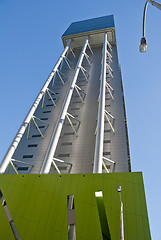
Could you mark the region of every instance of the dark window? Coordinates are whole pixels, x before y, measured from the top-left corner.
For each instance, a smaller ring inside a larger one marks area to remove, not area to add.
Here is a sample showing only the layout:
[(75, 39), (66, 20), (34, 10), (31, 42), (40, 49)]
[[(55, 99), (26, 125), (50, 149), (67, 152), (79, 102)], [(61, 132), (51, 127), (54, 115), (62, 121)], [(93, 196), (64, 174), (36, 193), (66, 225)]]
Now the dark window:
[(30, 168), (28, 167), (18, 167), (18, 169), (16, 170), (21, 171), (26, 171)]
[(33, 138), (40, 137), (42, 136), (39, 134), (37, 135), (32, 135)]
[(65, 142), (60, 144), (63, 146), (73, 145), (72, 144), (72, 142)]
[(108, 130), (104, 130), (104, 133), (110, 132), (109, 128)]
[[(54, 102), (56, 99), (57, 98), (53, 98)], [(47, 99), (50, 101), (51, 101), (51, 98)]]
[(33, 158), (33, 155), (24, 155), (23, 158)]
[(48, 120), (48, 118), (39, 118), (42, 120)]
[(110, 143), (110, 140), (104, 140), (104, 143)]
[(42, 128), (45, 128), (45, 126), (37, 126), (41, 129)]
[(28, 147), (37, 147), (37, 144), (29, 144)]
[(103, 155), (110, 155), (110, 152), (103, 152)]
[(55, 105), (53, 104), (47, 104), (46, 107), (53, 106)]
[(52, 111), (48, 110), (50, 111), (43, 111), (43, 113), (50, 113)]

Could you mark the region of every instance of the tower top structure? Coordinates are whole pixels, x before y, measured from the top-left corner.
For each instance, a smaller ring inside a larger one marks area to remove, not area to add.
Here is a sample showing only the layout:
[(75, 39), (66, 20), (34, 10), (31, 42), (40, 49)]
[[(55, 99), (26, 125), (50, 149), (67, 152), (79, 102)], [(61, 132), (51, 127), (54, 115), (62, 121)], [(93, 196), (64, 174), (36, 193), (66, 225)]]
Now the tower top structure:
[(111, 44), (115, 44), (116, 42), (115, 30), (114, 19), (113, 15), (108, 15), (110, 16), (106, 16), (85, 20), (71, 23), (71, 24), (67, 29), (62, 36), (62, 40), (65, 47), (66, 46), (69, 40), (72, 39), (72, 46), (73, 48), (78, 47), (82, 47), (84, 43), (86, 36), (89, 36), (91, 45), (96, 45), (103, 44), (104, 34), (106, 31), (108, 40)]

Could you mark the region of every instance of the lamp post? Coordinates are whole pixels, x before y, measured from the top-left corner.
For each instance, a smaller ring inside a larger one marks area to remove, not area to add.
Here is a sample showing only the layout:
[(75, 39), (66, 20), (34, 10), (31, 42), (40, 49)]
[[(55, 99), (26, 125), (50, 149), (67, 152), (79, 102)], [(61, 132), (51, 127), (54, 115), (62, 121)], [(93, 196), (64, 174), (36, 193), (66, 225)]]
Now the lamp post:
[(121, 223), (120, 228), (120, 232), (121, 240), (124, 240), (124, 231), (123, 216), (123, 203), (121, 197), (121, 186), (117, 186), (116, 189), (118, 191), (120, 199), (121, 212), (120, 217)]
[(147, 0), (144, 7), (143, 18), (143, 35), (141, 39), (140, 50), (140, 52), (146, 52), (147, 50), (147, 45), (145, 35), (145, 25), (146, 13), (148, 4), (150, 3), (154, 6), (161, 10), (161, 4), (160, 4), (156, 2), (151, 0)]

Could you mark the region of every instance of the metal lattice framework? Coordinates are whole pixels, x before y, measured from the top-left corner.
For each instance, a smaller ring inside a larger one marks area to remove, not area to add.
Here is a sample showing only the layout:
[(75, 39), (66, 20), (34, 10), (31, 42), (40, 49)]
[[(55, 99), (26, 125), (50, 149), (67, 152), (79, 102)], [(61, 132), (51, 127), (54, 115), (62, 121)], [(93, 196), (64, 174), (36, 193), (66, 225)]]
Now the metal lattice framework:
[(65, 119), (66, 117), (69, 122), (76, 136), (78, 136), (78, 134), (72, 123), (71, 119), (69, 118), (76, 119), (74, 120), (81, 122), (68, 112), (68, 108), (70, 104), (74, 89), (75, 89), (83, 104), (83, 100), (79, 92), (83, 90), (76, 84), (80, 71), (80, 69), (87, 82), (88, 80), (89, 74), (86, 69), (82, 66), (82, 63), (85, 56), (86, 59), (90, 66), (91, 62), (89, 57), (86, 52), (87, 47), (89, 48), (92, 54), (93, 54), (93, 52), (89, 44), (89, 41), (88, 36), (86, 39), (80, 55), (78, 61), (76, 65), (75, 70), (66, 95), (65, 98), (57, 123), (51, 139), (51, 141), (48, 148), (47, 153), (44, 160), (40, 173), (45, 173), (45, 174), (49, 173), (51, 166), (52, 162), (58, 173), (60, 173), (60, 171), (55, 163), (55, 161), (53, 161), (55, 153), (60, 136)]
[(114, 121), (114, 117), (109, 112), (105, 110), (105, 96), (106, 88), (109, 93), (113, 101), (114, 99), (113, 92), (115, 91), (107, 81), (107, 74), (109, 74), (111, 79), (112, 77), (113, 79), (112, 69), (110, 66), (110, 62), (112, 62), (112, 56), (109, 51), (113, 52), (112, 51), (112, 47), (108, 41), (107, 38), (107, 33), (105, 33), (104, 36), (103, 52), (102, 57), (102, 66), (101, 75), (99, 100), (98, 115), (97, 125), (95, 133), (96, 134), (96, 138), (95, 153), (94, 162), (93, 173), (102, 173), (102, 166), (105, 168), (106, 172), (109, 172), (104, 161), (105, 160), (109, 162), (107, 163), (114, 164), (116, 163), (112, 160), (104, 157), (103, 154), (104, 133), (104, 119), (106, 118), (107, 121), (111, 128), (114, 134), (115, 131), (113, 125)]
[[(24, 134), (27, 127), (28, 127), (28, 136), (29, 138), (29, 134), (31, 121), (33, 121), (34, 124), (42, 137), (43, 137), (43, 135), (36, 123), (35, 118), (39, 119), (34, 115), (34, 114), (41, 100), (43, 99), (42, 104), (44, 104), (45, 96), (46, 92), (48, 94), (54, 105), (55, 106), (56, 105), (54, 101), (51, 96), (50, 92), (53, 90), (49, 89), (49, 85), (53, 79), (57, 72), (62, 82), (62, 79), (61, 74), (59, 69), (63, 68), (62, 67), (63, 61), (65, 61), (68, 67), (71, 68), (71, 67), (69, 64), (70, 60), (67, 57), (68, 52), (71, 51), (73, 55), (74, 54), (70, 47), (72, 40), (69, 40), (68, 44), (67, 45), (61, 55), (52, 71), (49, 76), (43, 87), (37, 97), (28, 114), (20, 128), (8, 151), (3, 160), (2, 164), (0, 168), (0, 173), (4, 173), (10, 163), (14, 168), (13, 160), (12, 162), (12, 157), (16, 149)], [(24, 162), (18, 161), (22, 163)]]
[[(1, 174), (6, 171), (6, 168), (8, 173), (10, 164), (18, 175), (18, 171), (16, 167), (16, 163), (23, 164), (33, 167), (33, 165), (12, 158), (13, 155), (27, 127), (28, 127), (27, 135), (27, 139), (29, 139), (31, 124), (32, 123), (43, 139), (44, 137), (43, 133), (38, 125), (37, 121), (43, 122), (46, 126), (50, 125), (48, 123), (35, 116), (34, 113), (42, 99), (42, 108), (44, 107), (45, 99), (48, 97), (51, 101), (53, 106), (56, 107), (56, 102), (59, 98), (56, 94), (54, 90), (54, 86), (56, 75), (64, 86), (67, 77), (62, 71), (62, 65), (64, 61), (70, 70), (72, 65), (71, 60), (67, 56), (69, 49), (74, 57), (76, 56), (70, 46), (72, 40), (70, 40), (64, 50), (60, 57), (35, 101), (28, 114), (13, 142), (5, 157), (0, 169)], [(76, 84), (80, 71), (87, 82), (90, 75), (88, 71), (82, 66), (83, 61), (85, 58), (90, 67), (92, 63), (90, 58), (86, 52), (87, 46), (92, 54), (94, 54), (90, 46), (88, 37), (87, 36), (75, 68), (75, 70), (63, 103), (61, 111), (59, 116), (51, 139), (49, 145), (40, 173), (49, 173), (52, 163), (59, 174), (61, 174), (60, 170), (56, 163), (57, 162), (64, 164), (70, 165), (71, 170), (72, 164), (63, 160), (54, 157), (65, 119), (67, 119), (74, 133), (78, 138), (78, 133), (75, 127), (74, 128), (73, 120), (78, 122), (80, 126), (80, 120), (73, 116), (68, 110), (74, 90), (77, 92), (78, 96), (84, 105), (84, 98), (87, 94)], [(103, 52), (102, 57), (102, 67), (100, 79), (100, 91), (98, 99), (99, 104), (98, 113), (98, 119), (95, 133), (96, 137), (94, 164), (93, 173), (102, 173), (102, 165), (107, 172), (109, 172), (106, 166), (105, 161), (109, 164), (114, 166), (115, 162), (112, 160), (103, 156), (104, 129), (105, 119), (109, 125), (113, 133), (115, 133), (114, 126), (114, 121), (115, 119), (113, 115), (105, 109), (105, 94), (107, 90), (110, 95), (111, 99), (114, 100), (114, 90), (108, 80), (113, 78), (113, 71), (110, 65), (112, 61), (112, 56), (110, 52), (112, 52), (112, 47), (107, 40), (107, 33), (105, 33), (104, 36)], [(51, 86), (48, 85), (52, 82)], [(82, 93), (84, 97), (80, 94)], [(54, 98), (51, 96), (54, 95)]]

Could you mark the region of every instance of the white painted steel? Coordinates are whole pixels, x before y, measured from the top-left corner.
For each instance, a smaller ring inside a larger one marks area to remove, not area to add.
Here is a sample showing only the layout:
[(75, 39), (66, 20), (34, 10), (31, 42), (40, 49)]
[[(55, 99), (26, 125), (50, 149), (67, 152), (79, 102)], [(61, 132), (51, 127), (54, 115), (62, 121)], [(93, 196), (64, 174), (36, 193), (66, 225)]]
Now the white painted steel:
[(121, 202), (121, 224), (120, 228), (121, 240), (124, 240), (124, 229), (123, 216), (123, 202)]
[(109, 52), (108, 50), (106, 51), (109, 58), (112, 63), (112, 56)]
[(110, 50), (111, 51), (112, 51), (112, 47), (110, 43), (109, 43), (107, 39), (107, 44)]
[(51, 165), (56, 149), (59, 139), (63, 125), (67, 112), (71, 99), (73, 92), (77, 79), (80, 69), (82, 68), (81, 65), (84, 58), (86, 49), (88, 44), (88, 36), (86, 39), (80, 55), (70, 84), (64, 101), (59, 117), (53, 134), (51, 140), (50, 144), (41, 169), (40, 174), (43, 173), (48, 174), (50, 170)]
[(105, 157), (103, 157), (103, 159), (111, 163), (115, 164), (116, 163), (112, 160)]
[(36, 99), (29, 112), (23, 123), (20, 128), (8, 151), (3, 160), (0, 169), (0, 173), (4, 173), (15, 151), (30, 121), (41, 100), (49, 85), (53, 77), (62, 61), (65, 57), (66, 54), (68, 50), (72, 40), (69, 40), (69, 41), (66, 47), (62, 53), (58, 61), (52, 71), (50, 75), (44, 85)]
[(106, 110), (105, 109), (105, 113), (106, 113), (113, 119), (115, 119), (113, 115), (111, 114)]
[(93, 173), (102, 173), (102, 164), (103, 150), (104, 132), (104, 120), (105, 102), (105, 95), (106, 77), (106, 60), (107, 42), (107, 35), (105, 32), (104, 37), (103, 53), (102, 62), (101, 78), (100, 87), (100, 94), (99, 103), (98, 114), (97, 129), (96, 140), (95, 151), (94, 162)]

